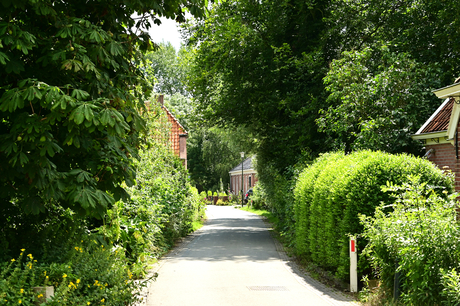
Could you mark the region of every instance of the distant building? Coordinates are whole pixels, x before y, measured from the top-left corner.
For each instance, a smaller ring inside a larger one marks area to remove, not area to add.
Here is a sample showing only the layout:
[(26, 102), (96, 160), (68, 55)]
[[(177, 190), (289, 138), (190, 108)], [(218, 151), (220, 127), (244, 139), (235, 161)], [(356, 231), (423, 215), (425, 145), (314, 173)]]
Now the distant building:
[(241, 186), (241, 182), (242, 172), (243, 172), (244, 183), (243, 190), (244, 195), (247, 191), (247, 190), (251, 188), (255, 185), (258, 180), (256, 171), (253, 166), (253, 157), (249, 157), (241, 163), (231, 170), (229, 171), (230, 179), (230, 187), (231, 193), (237, 195), (242, 190)]
[[(171, 149), (174, 153), (177, 156), (181, 159), (186, 169), (187, 167), (187, 143), (188, 133), (185, 129), (168, 109), (164, 105), (164, 96), (160, 95), (157, 100), (166, 114), (168, 122), (170, 125), (169, 135), (169, 139), (168, 143)], [(146, 102), (147, 107), (149, 110), (149, 102)]]

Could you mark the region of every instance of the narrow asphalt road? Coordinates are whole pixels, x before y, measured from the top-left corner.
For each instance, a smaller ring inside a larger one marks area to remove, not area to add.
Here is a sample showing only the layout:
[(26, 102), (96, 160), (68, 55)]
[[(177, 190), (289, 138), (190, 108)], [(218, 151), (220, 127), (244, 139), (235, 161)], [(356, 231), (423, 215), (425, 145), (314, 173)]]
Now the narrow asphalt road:
[(151, 284), (147, 300), (147, 306), (161, 305), (170, 306), (199, 306), (262, 305), (267, 306), (314, 305), (318, 306), (345, 305), (355, 305), (346, 297), (330, 289), (311, 279), (297, 275), (290, 266), (285, 255), (279, 249), (270, 234), (267, 226), (259, 216), (229, 207), (208, 206), (207, 210), (208, 222), (194, 237), (190, 242), (166, 258), (159, 268), (157, 281)]

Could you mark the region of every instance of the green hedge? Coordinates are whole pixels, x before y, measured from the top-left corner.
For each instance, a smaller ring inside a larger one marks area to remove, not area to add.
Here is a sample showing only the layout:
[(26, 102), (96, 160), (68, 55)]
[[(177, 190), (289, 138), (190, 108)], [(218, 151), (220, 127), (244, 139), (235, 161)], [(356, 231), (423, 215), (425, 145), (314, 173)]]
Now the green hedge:
[[(297, 254), (306, 257), (315, 263), (327, 269), (336, 273), (338, 277), (345, 279), (349, 274), (349, 253), (348, 246), (349, 234), (362, 234), (363, 228), (359, 221), (358, 214), (373, 215), (375, 209), (381, 202), (392, 203), (390, 195), (382, 191), (381, 187), (389, 182), (396, 184), (401, 184), (407, 181), (410, 175), (419, 175), (422, 182), (435, 186), (441, 186), (452, 192), (451, 181), (441, 171), (428, 161), (407, 155), (393, 155), (381, 152), (361, 151), (346, 155), (339, 153), (331, 153), (323, 155), (301, 173), (294, 191), (295, 198), (294, 205), (296, 248)], [(368, 263), (361, 256), (358, 266), (360, 273), (369, 267)], [(360, 240), (357, 247), (362, 250), (366, 241)]]

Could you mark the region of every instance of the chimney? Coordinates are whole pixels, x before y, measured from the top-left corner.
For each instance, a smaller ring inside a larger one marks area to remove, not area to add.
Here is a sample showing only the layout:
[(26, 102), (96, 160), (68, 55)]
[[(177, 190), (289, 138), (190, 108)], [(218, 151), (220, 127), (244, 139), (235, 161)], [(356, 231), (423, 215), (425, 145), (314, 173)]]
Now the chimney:
[(158, 97), (158, 101), (159, 101), (161, 106), (163, 107), (164, 105), (164, 95), (159, 95)]

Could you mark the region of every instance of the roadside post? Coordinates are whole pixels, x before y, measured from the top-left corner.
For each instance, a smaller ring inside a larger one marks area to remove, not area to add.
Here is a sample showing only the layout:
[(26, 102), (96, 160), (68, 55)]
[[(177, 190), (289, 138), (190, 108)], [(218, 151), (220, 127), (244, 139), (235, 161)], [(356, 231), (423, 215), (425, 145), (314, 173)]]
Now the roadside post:
[(350, 251), (350, 292), (358, 292), (358, 286), (357, 265), (357, 238), (355, 237), (350, 237), (350, 243), (349, 241)]

